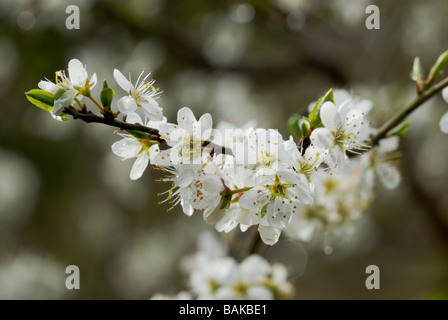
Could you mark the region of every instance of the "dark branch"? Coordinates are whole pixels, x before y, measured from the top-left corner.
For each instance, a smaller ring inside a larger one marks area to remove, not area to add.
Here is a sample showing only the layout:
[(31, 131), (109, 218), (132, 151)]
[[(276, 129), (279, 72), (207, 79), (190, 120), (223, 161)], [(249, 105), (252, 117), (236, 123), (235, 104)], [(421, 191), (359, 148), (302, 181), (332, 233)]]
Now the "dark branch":
[[(106, 117), (100, 116), (95, 114), (90, 111), (79, 111), (71, 107), (64, 108), (64, 113), (71, 115), (75, 119), (79, 119), (87, 123), (100, 123), (121, 129), (122, 130), (133, 130), (146, 133), (148, 134), (150, 139), (163, 143), (164, 139), (160, 135), (158, 130), (153, 128), (148, 127), (140, 124), (133, 124), (118, 120), (113, 117)], [(204, 147), (212, 148), (212, 154), (226, 154), (231, 155), (233, 154), (231, 150), (223, 146), (218, 145), (209, 141), (204, 141), (203, 144)]]

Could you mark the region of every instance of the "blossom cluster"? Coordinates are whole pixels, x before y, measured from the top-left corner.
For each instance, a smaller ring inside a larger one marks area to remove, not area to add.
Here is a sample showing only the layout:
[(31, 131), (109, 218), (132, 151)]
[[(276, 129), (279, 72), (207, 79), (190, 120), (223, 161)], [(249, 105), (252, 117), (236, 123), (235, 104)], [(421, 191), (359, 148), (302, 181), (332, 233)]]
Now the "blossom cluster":
[(198, 250), (193, 254), (184, 258), (181, 263), (183, 271), (188, 277), (187, 284), (189, 290), (184, 290), (174, 295), (170, 295), (159, 293), (154, 294), (150, 299), (171, 299), (182, 300), (186, 299), (211, 300), (233, 300), (237, 299), (268, 300), (293, 297), (294, 289), (288, 278), (288, 271), (285, 265), (278, 262), (271, 263), (261, 256), (257, 254), (250, 255), (239, 262), (232, 257), (228, 255), (227, 249), (212, 233), (204, 232), (198, 238)]
[[(205, 222), (215, 225), (218, 232), (229, 232), (238, 227), (243, 232), (252, 227), (256, 227), (263, 242), (273, 246), (279, 239), (283, 231), (292, 238), (311, 239), (316, 231), (333, 232), (355, 226), (371, 202), (376, 175), (387, 188), (395, 188), (400, 181), (399, 160), (399, 135), (393, 135), (379, 141), (378, 146), (371, 147), (369, 138), (375, 131), (367, 116), (373, 104), (343, 90), (330, 90), (317, 102), (310, 104), (309, 115), (291, 122), (292, 135), (284, 137), (278, 130), (259, 128), (251, 123), (239, 129), (228, 123), (220, 122), (214, 129), (212, 116), (207, 113), (197, 118), (189, 107), (182, 107), (177, 113), (176, 123), (169, 123), (157, 101), (160, 96), (159, 88), (154, 87), (154, 81), (142, 72), (134, 84), (116, 68), (113, 73), (116, 82), (124, 93), (118, 100), (114, 117), (121, 116), (124, 121), (130, 124), (139, 124), (159, 131), (157, 136), (134, 130), (125, 130), (119, 134), (122, 138), (113, 144), (111, 150), (122, 160), (135, 159), (130, 174), (131, 180), (140, 179), (149, 164), (165, 173), (160, 180), (169, 183), (168, 189), (161, 195), (164, 199), (158, 203), (168, 203), (168, 211), (178, 205), (188, 217), (201, 211)], [(53, 96), (53, 106), (46, 109), (56, 118), (62, 120), (65, 108), (76, 106), (86, 108), (79, 100), (84, 96), (94, 101), (89, 90), (97, 83), (95, 73), (90, 79), (85, 68), (79, 60), (70, 60), (67, 76), (63, 71), (56, 72), (56, 83), (47, 80), (39, 82), (39, 87)], [(102, 91), (103, 112), (111, 106), (111, 100)], [(250, 257), (247, 263), (251, 264), (256, 257)]]

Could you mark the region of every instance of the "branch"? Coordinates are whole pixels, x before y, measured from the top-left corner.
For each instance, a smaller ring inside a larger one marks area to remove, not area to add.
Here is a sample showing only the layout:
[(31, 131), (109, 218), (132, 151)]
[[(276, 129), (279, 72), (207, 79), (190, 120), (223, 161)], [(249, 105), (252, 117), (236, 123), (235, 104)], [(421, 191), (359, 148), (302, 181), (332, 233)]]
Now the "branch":
[[(148, 133), (151, 139), (158, 141), (162, 143), (165, 141), (160, 135), (158, 130), (153, 128), (148, 127), (137, 123), (133, 124), (118, 120), (112, 117), (103, 117), (95, 114), (90, 111), (79, 111), (73, 108), (67, 107), (64, 109), (64, 113), (71, 115), (75, 119), (79, 119), (87, 123), (99, 123), (107, 125), (118, 128), (122, 130), (133, 130)], [(231, 155), (233, 154), (231, 150), (223, 146), (218, 145), (209, 141), (204, 141), (203, 144), (204, 147), (208, 147), (213, 149), (212, 154), (224, 154)]]
[(378, 144), (379, 140), (387, 136), (390, 130), (391, 130), (401, 123), (404, 119), (433, 96), (438, 93), (443, 89), (448, 86), (448, 78), (446, 78), (440, 82), (432, 87), (424, 91), (413, 100), (410, 104), (403, 108), (401, 112), (400, 112), (394, 116), (381, 127), (376, 134), (372, 137), (371, 146)]

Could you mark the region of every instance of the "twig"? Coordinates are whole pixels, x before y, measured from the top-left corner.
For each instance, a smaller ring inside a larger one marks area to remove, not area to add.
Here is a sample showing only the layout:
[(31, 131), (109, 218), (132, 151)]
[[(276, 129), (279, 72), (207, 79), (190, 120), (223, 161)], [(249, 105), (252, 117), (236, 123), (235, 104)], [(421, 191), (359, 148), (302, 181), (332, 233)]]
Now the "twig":
[[(79, 111), (73, 108), (68, 107), (64, 109), (64, 113), (71, 115), (75, 119), (79, 119), (87, 123), (99, 123), (111, 126), (116, 127), (122, 130), (133, 130), (143, 132), (149, 134), (151, 139), (161, 142), (164, 142), (164, 140), (160, 135), (158, 130), (153, 128), (148, 127), (137, 123), (133, 124), (118, 120), (112, 117), (103, 117), (95, 114), (89, 111)], [(216, 144), (209, 141), (204, 141), (202, 146), (214, 149), (213, 150), (212, 153), (217, 154), (225, 154), (232, 155), (232, 151), (224, 146), (220, 146)]]
[(387, 134), (404, 120), (408, 116), (420, 106), (433, 96), (438, 93), (444, 88), (448, 86), (448, 78), (446, 78), (432, 87), (424, 91), (413, 100), (410, 104), (403, 108), (401, 112), (400, 112), (394, 116), (382, 126), (372, 138), (371, 142), (371, 146), (378, 144), (379, 140), (387, 136)]

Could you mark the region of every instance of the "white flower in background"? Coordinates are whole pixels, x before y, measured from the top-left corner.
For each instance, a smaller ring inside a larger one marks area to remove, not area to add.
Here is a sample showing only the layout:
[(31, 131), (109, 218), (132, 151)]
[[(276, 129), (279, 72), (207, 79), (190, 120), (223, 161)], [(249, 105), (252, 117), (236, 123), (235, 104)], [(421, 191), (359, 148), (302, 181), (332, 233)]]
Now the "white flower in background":
[(79, 94), (84, 95), (91, 91), (89, 90), (94, 87), (97, 81), (96, 72), (89, 79), (88, 74), (83, 64), (78, 59), (73, 59), (69, 61), (68, 68), (68, 78), (63, 70), (56, 73), (56, 84), (48, 80), (38, 82), (39, 88), (55, 95), (60, 91), (60, 95), (55, 97), (52, 113), (55, 119), (60, 120), (57, 116), (61, 115), (64, 108), (73, 104), (75, 97)]
[[(448, 112), (446, 112), (442, 117), (440, 120), (439, 125), (440, 129), (443, 133), (448, 134)], [(444, 101), (448, 103), (448, 87), (447, 87), (442, 90), (442, 96), (444, 100)]]
[(123, 139), (114, 143), (111, 148), (113, 153), (125, 160), (133, 158), (135, 159), (135, 161), (130, 172), (130, 179), (135, 180), (139, 179), (143, 174), (149, 163), (151, 161), (155, 158), (159, 151), (159, 147), (158, 143), (152, 142), (150, 140), (137, 138), (131, 135), (127, 134), (118, 134), (123, 137)]
[[(214, 235), (209, 237), (204, 237), (203, 234), (199, 236), (199, 249), (194, 255), (184, 258), (183, 263), (185, 272), (189, 274), (189, 279), (188, 283), (190, 291), (199, 299), (248, 299), (267, 300), (291, 296), (293, 292), (293, 287), (287, 280), (288, 274), (284, 265), (277, 263), (271, 265), (269, 262), (259, 255), (255, 254), (250, 255), (238, 263), (234, 258), (227, 256), (226, 251), (222, 244), (217, 241)], [(201, 248), (200, 243), (206, 240), (208, 245), (205, 248)]]
[(322, 106), (320, 113), (321, 119), (324, 127), (315, 129), (310, 136), (311, 144), (328, 152), (325, 162), (332, 170), (337, 169), (345, 170), (348, 159), (345, 152), (348, 151), (357, 153), (369, 147), (364, 143), (368, 138), (369, 128), (369, 124), (364, 118), (364, 113), (358, 110), (350, 110), (351, 101), (349, 100), (341, 104), (338, 108), (331, 102), (325, 102)]
[(157, 293), (153, 295), (150, 299), (151, 300), (192, 300), (193, 298), (192, 294), (190, 292), (184, 291), (180, 291), (179, 293), (172, 295), (168, 295), (160, 293)]
[(368, 163), (368, 167), (376, 174), (383, 186), (390, 190), (395, 189), (401, 181), (402, 175), (399, 169), (401, 162), (401, 153), (397, 151), (400, 139), (398, 136), (392, 136), (380, 140), (377, 147), (369, 152), (362, 155), (362, 160)]
[(113, 75), (118, 85), (130, 95), (123, 97), (116, 103), (120, 112), (128, 117), (127, 122), (134, 123), (136, 116), (136, 109), (141, 106), (146, 116), (151, 120), (159, 121), (163, 119), (162, 109), (158, 104), (156, 100), (160, 95), (159, 90), (153, 86), (155, 80), (146, 81), (151, 73), (147, 75), (140, 81), (141, 78), (145, 71), (140, 74), (134, 86), (129, 75), (129, 81), (118, 69), (114, 69)]
[(298, 214), (293, 215), (290, 223), (285, 229), (286, 234), (291, 237), (305, 241), (310, 241), (316, 232), (320, 230), (325, 234), (332, 234), (337, 233), (341, 230), (348, 230), (347, 227), (354, 228), (362, 217), (364, 212), (371, 204), (373, 186), (371, 180), (364, 179), (365, 173), (365, 166), (361, 163), (357, 161), (352, 161), (349, 165), (348, 170), (343, 174), (328, 172), (320, 170), (317, 174), (313, 176), (314, 194), (314, 205), (302, 206), (298, 209)]
[(201, 164), (203, 161), (203, 157), (207, 157), (207, 153), (202, 151), (202, 142), (209, 139), (212, 128), (212, 119), (211, 115), (207, 113), (201, 116), (199, 120), (196, 119), (192, 111), (187, 107), (183, 107), (178, 111), (177, 118), (177, 124), (166, 123), (160, 125), (159, 132), (161, 136), (171, 148), (166, 150), (161, 151), (154, 163), (160, 166), (170, 166), (178, 164)]

